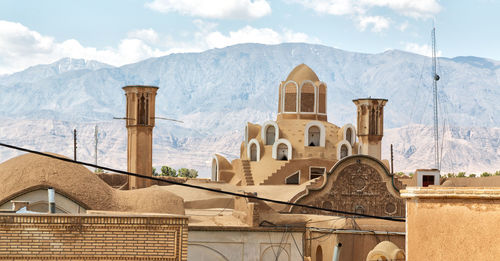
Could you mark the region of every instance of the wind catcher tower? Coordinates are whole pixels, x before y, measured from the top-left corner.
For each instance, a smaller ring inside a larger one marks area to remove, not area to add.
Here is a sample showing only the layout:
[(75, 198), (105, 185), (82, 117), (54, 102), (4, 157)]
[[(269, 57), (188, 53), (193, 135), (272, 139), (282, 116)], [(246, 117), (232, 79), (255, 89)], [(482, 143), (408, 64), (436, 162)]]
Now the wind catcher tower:
[[(158, 87), (152, 86), (133, 85), (123, 87), (126, 98), (126, 125), (128, 134), (127, 151), (127, 171), (147, 176), (152, 176), (152, 145), (153, 129), (155, 125), (155, 98)], [(128, 189), (135, 189), (148, 187), (150, 182), (145, 179), (129, 176)]]

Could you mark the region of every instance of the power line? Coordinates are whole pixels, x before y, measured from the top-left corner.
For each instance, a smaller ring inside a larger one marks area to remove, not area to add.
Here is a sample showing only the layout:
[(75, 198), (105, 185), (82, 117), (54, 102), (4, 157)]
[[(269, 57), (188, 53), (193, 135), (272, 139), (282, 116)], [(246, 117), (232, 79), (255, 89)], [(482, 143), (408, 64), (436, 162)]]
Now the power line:
[(357, 216), (400, 222), (405, 222), (405, 219), (390, 217), (386, 217), (364, 214), (338, 210), (324, 208), (297, 203), (288, 202), (266, 198), (259, 197), (255, 195), (248, 195), (201, 186), (162, 179), (151, 176), (146, 176), (139, 174), (125, 171), (80, 161), (78, 161), (67, 158), (49, 154), (8, 144), (0, 143), (0, 146), (35, 154), (59, 160), (67, 162), (79, 164), (95, 168), (98, 168), (121, 174), (162, 182), (164, 182), (176, 185), (219, 193), (240, 197), (265, 201), (283, 205), (286, 205), (306, 208), (347, 215)]

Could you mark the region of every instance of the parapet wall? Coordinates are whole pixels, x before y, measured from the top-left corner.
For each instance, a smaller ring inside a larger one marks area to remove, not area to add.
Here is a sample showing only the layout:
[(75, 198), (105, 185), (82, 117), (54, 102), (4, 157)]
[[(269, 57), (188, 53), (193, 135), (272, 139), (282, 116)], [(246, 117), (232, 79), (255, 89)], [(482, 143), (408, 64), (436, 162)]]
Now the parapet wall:
[(17, 260), (28, 260), (32, 259), (43, 260), (72, 260), (76, 259), (107, 260), (187, 260), (188, 218), (181, 216), (155, 215), (148, 216), (144, 215), (121, 216), (117, 215), (78, 215), (20, 214), (0, 214), (0, 259)]
[(445, 187), (432, 186), (428, 187), (409, 187), (402, 191), (401, 196), (406, 199), (407, 209), (406, 223), (407, 227), (406, 247), (407, 261), (418, 260), (500, 260), (500, 238), (499, 234), (500, 208), (500, 187), (486, 187), (470, 187), (466, 188), (460, 187)]

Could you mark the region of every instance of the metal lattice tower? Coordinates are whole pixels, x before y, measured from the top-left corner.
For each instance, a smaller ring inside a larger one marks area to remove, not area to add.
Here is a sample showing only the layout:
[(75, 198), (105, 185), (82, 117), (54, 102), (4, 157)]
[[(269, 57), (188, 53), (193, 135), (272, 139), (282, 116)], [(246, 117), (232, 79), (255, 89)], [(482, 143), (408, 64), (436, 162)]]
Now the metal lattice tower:
[(435, 152), (435, 168), (440, 170), (439, 143), (438, 119), (438, 100), (437, 83), (440, 78), (437, 72), (437, 67), (436, 46), (435, 31), (435, 27), (433, 27), (432, 34), (432, 61), (433, 93), (434, 125), (434, 130)]

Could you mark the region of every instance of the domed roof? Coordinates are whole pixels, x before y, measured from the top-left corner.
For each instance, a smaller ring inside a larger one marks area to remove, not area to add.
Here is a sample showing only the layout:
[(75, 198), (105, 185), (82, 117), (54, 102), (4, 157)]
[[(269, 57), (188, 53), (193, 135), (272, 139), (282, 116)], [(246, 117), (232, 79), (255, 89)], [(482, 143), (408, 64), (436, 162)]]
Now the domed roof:
[(287, 78), (286, 81), (290, 81), (290, 80), (294, 81), (299, 84), (303, 82), (305, 80), (309, 80), (313, 82), (318, 82), (319, 80), (318, 76), (316, 74), (311, 68), (304, 64), (299, 64), (301, 65), (296, 66), (290, 73)]
[(63, 161), (39, 155), (29, 153), (11, 159), (0, 164), (0, 205), (20, 195), (39, 189), (44, 189), (50, 187), (54, 188), (56, 192), (69, 198), (85, 208), (91, 210), (117, 211), (159, 213), (184, 214), (184, 203), (182, 198), (168, 191), (160, 189), (156, 186), (128, 191), (122, 191), (114, 189), (107, 184), (95, 174), (82, 165)]
[(112, 199), (113, 189), (109, 186), (96, 175), (82, 165), (72, 163), (46, 157), (29, 153), (11, 159), (0, 164), (0, 202), (7, 200), (11, 198), (32, 191), (30, 190), (52, 187), (58, 192), (70, 198), (86, 208), (103, 210), (112, 208)]

